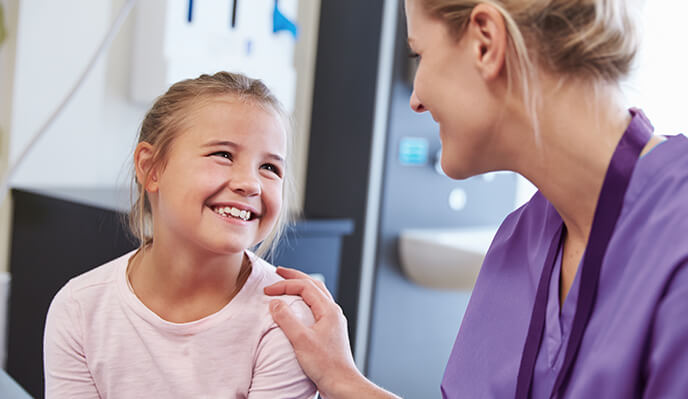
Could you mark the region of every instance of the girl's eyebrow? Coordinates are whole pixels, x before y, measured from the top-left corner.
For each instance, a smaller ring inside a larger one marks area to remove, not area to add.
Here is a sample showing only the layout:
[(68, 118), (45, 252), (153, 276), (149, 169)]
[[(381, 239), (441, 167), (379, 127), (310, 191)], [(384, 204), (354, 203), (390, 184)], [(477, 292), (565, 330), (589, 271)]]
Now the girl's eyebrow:
[(267, 156), (269, 158), (279, 162), (282, 163), (284, 162), (284, 158), (278, 154), (268, 153)]
[[(203, 147), (211, 147), (224, 146), (237, 149), (242, 147), (240, 145), (230, 141), (224, 140), (213, 140), (203, 145)], [(284, 163), (284, 159), (281, 155), (273, 153), (266, 153), (266, 157), (279, 162)]]
[(203, 148), (204, 147), (227, 146), (230, 147), (236, 148), (240, 147), (239, 145), (233, 142), (224, 140), (214, 140), (204, 144)]

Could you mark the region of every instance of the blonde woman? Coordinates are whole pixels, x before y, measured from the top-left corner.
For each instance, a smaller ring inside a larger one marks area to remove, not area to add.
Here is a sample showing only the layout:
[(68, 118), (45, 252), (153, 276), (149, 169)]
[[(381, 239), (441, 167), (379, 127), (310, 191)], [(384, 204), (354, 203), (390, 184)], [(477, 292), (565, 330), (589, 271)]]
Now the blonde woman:
[[(521, 173), (540, 189), (529, 202), (506, 218), (488, 251), (442, 380), (441, 391), (444, 398), (676, 398), (688, 396), (688, 241), (688, 141), (684, 136), (656, 137), (649, 121), (639, 109), (625, 109), (620, 99), (619, 81), (628, 74), (637, 46), (626, 0), (405, 0), (408, 41), (419, 62), (410, 104), (416, 112), (429, 112), (438, 124), (442, 146), (442, 169), (455, 180), (500, 169)], [(328, 399), (395, 397), (362, 378), (351, 360), (344, 317), (323, 286), (290, 269), (281, 269), (277, 271), (288, 279), (265, 289), (268, 294), (300, 294), (311, 307), (317, 322), (311, 327), (302, 326), (279, 300), (271, 305), (272, 314), (294, 346), (301, 365)]]

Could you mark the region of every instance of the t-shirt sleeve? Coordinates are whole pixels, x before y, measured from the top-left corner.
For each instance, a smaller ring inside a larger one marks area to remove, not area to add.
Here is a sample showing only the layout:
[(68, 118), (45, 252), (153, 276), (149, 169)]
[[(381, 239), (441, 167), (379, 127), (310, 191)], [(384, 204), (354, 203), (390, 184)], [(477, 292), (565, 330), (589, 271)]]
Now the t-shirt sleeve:
[[(280, 398), (291, 399), (314, 398), (316, 391), (315, 386), (304, 373), (297, 360), (292, 346), (280, 328), (273, 323), (263, 336), (258, 346), (255, 365), (251, 385), (247, 399)], [(307, 325), (312, 325), (314, 321), (310, 308), (301, 300), (297, 300), (290, 305), (293, 312)]]
[(647, 377), (644, 394), (644, 398), (674, 398), (685, 397), (688, 390), (688, 379), (685, 374), (688, 369), (688, 261), (678, 269), (668, 286), (665, 294), (660, 302), (656, 312), (650, 344), (648, 358)]
[(48, 311), (44, 336), (44, 354), (45, 394), (47, 399), (58, 398), (99, 398), (95, 384), (87, 365), (83, 344), (82, 327), (78, 303), (71, 296), (69, 284), (60, 290), (53, 300)]

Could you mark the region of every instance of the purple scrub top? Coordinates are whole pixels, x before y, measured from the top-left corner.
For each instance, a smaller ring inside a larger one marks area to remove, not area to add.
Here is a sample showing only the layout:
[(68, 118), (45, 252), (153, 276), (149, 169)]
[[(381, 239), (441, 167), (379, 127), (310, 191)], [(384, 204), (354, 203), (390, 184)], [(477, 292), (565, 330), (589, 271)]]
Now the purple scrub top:
[[(603, 261), (596, 302), (565, 392), (566, 398), (688, 398), (688, 138), (680, 135), (670, 137), (639, 160), (633, 173), (616, 228)], [(562, 220), (552, 205), (538, 191), (529, 202), (508, 216), (499, 229), (486, 256), (447, 366), (441, 387), (443, 398), (514, 398), (518, 371), (539, 280), (551, 242)], [(561, 308), (559, 298), (561, 256), (559, 252), (550, 283), (544, 332), (535, 367), (531, 398), (548, 398), (563, 362), (579, 292), (578, 274)], [(651, 129), (644, 121), (630, 124), (628, 128)], [(633, 118), (645, 118), (639, 111)]]

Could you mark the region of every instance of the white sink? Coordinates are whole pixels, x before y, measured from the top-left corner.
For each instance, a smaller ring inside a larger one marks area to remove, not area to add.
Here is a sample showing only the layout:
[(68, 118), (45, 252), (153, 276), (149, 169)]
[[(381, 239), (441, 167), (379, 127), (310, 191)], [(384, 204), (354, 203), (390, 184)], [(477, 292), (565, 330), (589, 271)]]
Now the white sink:
[(474, 228), (456, 229), (413, 229), (401, 230), (398, 247), (401, 266), (404, 273), (410, 280), (420, 285), (431, 288), (450, 290), (472, 290), (476, 280), (485, 255), (497, 230), (497, 226), (487, 226)]

